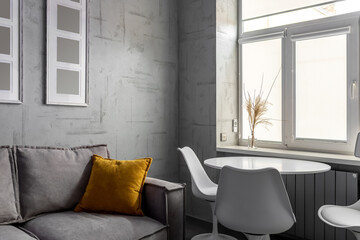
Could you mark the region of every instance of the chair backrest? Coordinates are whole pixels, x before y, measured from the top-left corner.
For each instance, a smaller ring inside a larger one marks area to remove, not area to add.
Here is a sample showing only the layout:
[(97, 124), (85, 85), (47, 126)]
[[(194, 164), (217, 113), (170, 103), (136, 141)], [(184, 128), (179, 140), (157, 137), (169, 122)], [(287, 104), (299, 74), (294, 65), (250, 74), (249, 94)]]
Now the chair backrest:
[(211, 180), (206, 173), (200, 161), (194, 152), (191, 148), (186, 146), (187, 147), (179, 148), (177, 149), (181, 152), (190, 172), (192, 181), (192, 191), (194, 195), (200, 198), (204, 198), (207, 195), (213, 199), (206, 199), (209, 200), (215, 200), (215, 195), (216, 193), (211, 196), (207, 193), (206, 189), (217, 187), (217, 185), (211, 181)]
[(218, 185), (215, 213), (220, 223), (226, 227), (241, 232), (253, 234), (272, 234), (284, 232), (296, 222), (289, 199), (280, 174), (276, 169), (270, 168), (255, 170), (246, 170), (238, 169), (228, 166), (222, 168)]

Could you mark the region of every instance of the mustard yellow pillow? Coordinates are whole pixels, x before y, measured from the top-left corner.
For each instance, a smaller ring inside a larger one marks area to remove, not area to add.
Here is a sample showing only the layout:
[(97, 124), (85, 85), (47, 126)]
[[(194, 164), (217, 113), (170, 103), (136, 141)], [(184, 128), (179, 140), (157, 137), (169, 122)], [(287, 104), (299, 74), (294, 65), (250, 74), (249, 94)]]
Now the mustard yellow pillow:
[(76, 212), (84, 211), (103, 212), (113, 212), (134, 215), (143, 215), (143, 211), (141, 209), (141, 196), (142, 190), (146, 176), (152, 161), (152, 159), (148, 158), (133, 160), (115, 160), (103, 158), (97, 155), (92, 156), (93, 165), (89, 181), (84, 194), (81, 200), (77, 205), (75, 209)]

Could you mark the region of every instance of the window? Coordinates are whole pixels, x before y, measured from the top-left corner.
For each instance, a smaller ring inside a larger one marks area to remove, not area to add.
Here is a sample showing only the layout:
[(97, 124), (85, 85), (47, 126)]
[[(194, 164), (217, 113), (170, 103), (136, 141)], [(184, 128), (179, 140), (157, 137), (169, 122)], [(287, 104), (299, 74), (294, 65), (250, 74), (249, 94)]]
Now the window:
[(360, 1), (356, 0), (294, 0), (290, 1), (286, 0), (277, 0), (273, 1), (263, 0), (242, 0), (242, 22), (243, 32), (247, 32), (262, 29), (270, 28), (278, 26), (302, 22), (334, 16), (356, 11), (360, 11)]
[[(296, 68), (295, 77), (295, 137), (301, 139), (317, 139), (343, 141), (347, 141), (347, 123), (346, 119), (347, 113), (346, 79), (347, 75), (346, 70), (346, 33), (341, 35), (329, 36), (318, 38), (295, 41), (295, 64)], [(306, 116), (312, 116), (311, 118)]]
[[(317, 3), (320, 1), (308, 1), (308, 6), (291, 6), (281, 5), (284, 12), (256, 13), (243, 14), (247, 7), (243, 7), (242, 33), (239, 40), (240, 48), (240, 79), (241, 83), (240, 104), (243, 106), (248, 94), (254, 96), (261, 91), (263, 98), (267, 98), (269, 103), (265, 118), (270, 120), (271, 125), (256, 127), (255, 132), (259, 147), (271, 147), (342, 153), (348, 153), (353, 152), (357, 133), (359, 129), (359, 94), (358, 90), (359, 78), (358, 73), (359, 59), (359, 19), (360, 13), (349, 13), (338, 16), (334, 16), (338, 7), (341, 13), (357, 10), (356, 4), (350, 9), (343, 6), (353, 0), (329, 3)], [(333, 14), (329, 14), (327, 19), (319, 19), (315, 16), (308, 18), (304, 16), (295, 23), (289, 18), (278, 17), (286, 13), (297, 16), (297, 11), (311, 11), (321, 8), (329, 9), (331, 5)], [(250, 133), (246, 109), (241, 107), (241, 124), (240, 145), (246, 145)], [(268, 25), (258, 25), (250, 31), (246, 24), (255, 26), (257, 20), (268, 18)], [(270, 23), (274, 18), (283, 19), (275, 24)], [(243, 0), (243, 6), (252, 2)], [(280, 0), (271, 3), (280, 2)]]
[[(243, 97), (242, 101), (245, 102), (246, 94), (250, 94), (252, 97), (258, 94), (261, 88), (263, 91), (263, 96), (265, 97), (269, 96), (268, 101), (273, 104), (269, 105), (267, 118), (272, 119), (271, 131), (268, 131), (264, 126), (260, 125), (256, 128), (256, 137), (263, 140), (280, 142), (282, 138), (281, 122), (282, 118), (281, 95), (282, 85), (281, 76), (278, 77), (272, 89), (271, 89), (272, 83), (271, 78), (275, 77), (282, 63), (282, 48), (281, 39), (271, 39), (255, 42), (243, 43), (242, 48), (242, 53), (243, 59), (242, 63), (243, 91)], [(247, 114), (243, 114), (242, 118), (243, 126), (243, 136), (247, 138), (250, 134), (250, 130), (247, 126), (249, 125), (248, 122)], [(262, 69), (262, 71), (258, 71), (258, 69)]]

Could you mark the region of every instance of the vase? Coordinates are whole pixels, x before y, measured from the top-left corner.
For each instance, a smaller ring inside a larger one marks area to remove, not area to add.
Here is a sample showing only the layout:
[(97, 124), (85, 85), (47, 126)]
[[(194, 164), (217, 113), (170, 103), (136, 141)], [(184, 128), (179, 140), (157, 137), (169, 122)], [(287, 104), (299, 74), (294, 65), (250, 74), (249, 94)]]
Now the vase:
[(256, 139), (254, 135), (253, 135), (249, 135), (248, 138), (248, 148), (251, 149), (256, 149), (257, 147), (256, 148), (257, 138)]

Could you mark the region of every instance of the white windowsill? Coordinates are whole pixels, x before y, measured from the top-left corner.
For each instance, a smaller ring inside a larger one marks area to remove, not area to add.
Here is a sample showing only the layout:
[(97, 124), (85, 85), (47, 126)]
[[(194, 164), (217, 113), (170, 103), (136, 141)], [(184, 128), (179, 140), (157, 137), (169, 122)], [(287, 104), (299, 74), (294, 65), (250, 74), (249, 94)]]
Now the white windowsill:
[(217, 152), (221, 152), (230, 153), (252, 155), (257, 156), (274, 157), (289, 158), (305, 160), (317, 161), (327, 163), (341, 164), (344, 165), (360, 166), (360, 159), (352, 155), (335, 154), (327, 153), (322, 153), (301, 151), (278, 149), (262, 148), (250, 149), (246, 146), (239, 146), (233, 145), (235, 146), (224, 146), (216, 148)]

